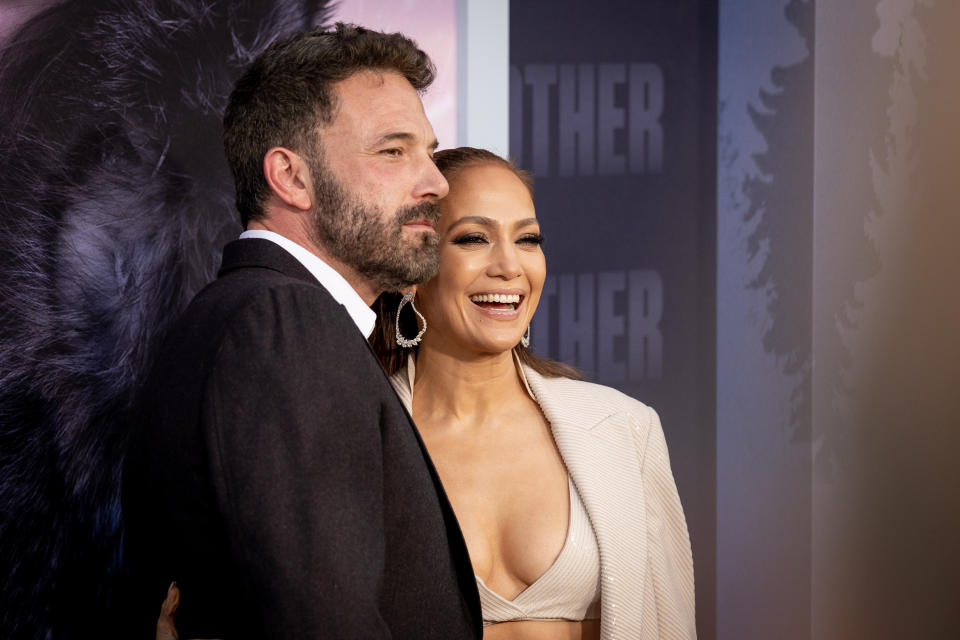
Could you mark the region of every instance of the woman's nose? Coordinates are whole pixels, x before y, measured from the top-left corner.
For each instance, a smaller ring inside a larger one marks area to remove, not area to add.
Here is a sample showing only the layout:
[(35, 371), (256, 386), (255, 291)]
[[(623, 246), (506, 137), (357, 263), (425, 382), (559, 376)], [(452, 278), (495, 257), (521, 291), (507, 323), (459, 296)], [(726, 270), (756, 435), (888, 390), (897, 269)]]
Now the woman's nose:
[(500, 277), (508, 280), (518, 277), (522, 274), (522, 267), (517, 254), (516, 249), (512, 242), (502, 241), (497, 243), (488, 272), (492, 277)]

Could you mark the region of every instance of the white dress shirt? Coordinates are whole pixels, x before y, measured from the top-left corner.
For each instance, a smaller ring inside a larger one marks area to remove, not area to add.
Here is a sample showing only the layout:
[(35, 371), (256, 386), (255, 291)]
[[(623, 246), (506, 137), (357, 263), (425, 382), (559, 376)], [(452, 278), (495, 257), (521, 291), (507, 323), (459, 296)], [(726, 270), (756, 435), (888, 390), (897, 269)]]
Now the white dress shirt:
[(343, 276), (306, 248), (277, 233), (266, 230), (246, 230), (240, 235), (240, 239), (255, 238), (270, 240), (283, 248), (299, 261), (310, 272), (338, 303), (344, 307), (357, 327), (367, 339), (371, 335), (377, 319), (376, 314), (364, 301)]

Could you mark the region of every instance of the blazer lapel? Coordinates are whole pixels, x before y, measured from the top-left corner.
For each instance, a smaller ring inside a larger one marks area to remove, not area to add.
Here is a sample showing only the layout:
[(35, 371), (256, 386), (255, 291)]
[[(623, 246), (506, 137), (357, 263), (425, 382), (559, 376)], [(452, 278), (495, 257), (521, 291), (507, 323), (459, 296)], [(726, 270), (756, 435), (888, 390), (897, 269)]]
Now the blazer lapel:
[(384, 370), (383, 374), (395, 392), (408, 418), (410, 427), (418, 444), (435, 487), (447, 529), (449, 543), (457, 570), (460, 589), (466, 605), (472, 616), (476, 627), (482, 630), (482, 610), (475, 576), (464, 537), (457, 518), (424, 442), (412, 418), (412, 390), (415, 377), (415, 357), (411, 354), (408, 358), (406, 367), (389, 377)]
[(550, 424), (555, 441), (588, 513), (598, 541), (601, 566), (601, 638), (642, 638), (644, 599), (651, 596), (645, 590), (645, 575), (647, 571), (647, 518), (643, 492), (641, 464), (634, 433), (638, 426), (635, 418), (628, 413), (611, 408), (602, 398), (598, 387), (564, 379), (549, 379), (524, 366), (523, 371), (533, 394)]

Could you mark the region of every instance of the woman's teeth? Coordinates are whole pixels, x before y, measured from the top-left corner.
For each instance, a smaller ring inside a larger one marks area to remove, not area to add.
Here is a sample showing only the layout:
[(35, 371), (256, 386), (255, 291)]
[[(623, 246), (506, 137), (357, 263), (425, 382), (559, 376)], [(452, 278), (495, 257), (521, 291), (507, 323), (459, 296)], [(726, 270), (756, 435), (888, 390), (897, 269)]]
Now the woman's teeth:
[(470, 300), (477, 305), (493, 309), (510, 310), (514, 310), (519, 303), (521, 298), (520, 294), (477, 294), (469, 297)]
[(472, 302), (478, 303), (482, 302), (505, 303), (503, 304), (510, 303), (518, 304), (520, 301), (520, 294), (480, 294), (478, 295), (474, 295), (469, 298)]

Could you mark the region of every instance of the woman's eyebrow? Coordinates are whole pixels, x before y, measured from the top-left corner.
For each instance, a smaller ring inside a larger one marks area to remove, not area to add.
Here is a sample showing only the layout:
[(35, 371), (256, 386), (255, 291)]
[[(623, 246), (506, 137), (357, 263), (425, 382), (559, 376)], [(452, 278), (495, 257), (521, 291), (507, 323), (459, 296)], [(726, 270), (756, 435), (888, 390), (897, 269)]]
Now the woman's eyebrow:
[[(499, 226), (499, 222), (493, 218), (482, 216), (466, 216), (459, 219), (448, 228), (452, 229), (462, 224), (477, 224), (488, 227), (494, 227)], [(534, 216), (514, 222), (513, 227), (516, 228), (538, 224), (538, 220)]]
[(492, 227), (497, 226), (497, 221), (491, 218), (483, 216), (466, 216), (459, 219), (448, 228), (451, 229), (463, 224), (478, 224), (483, 226)]

